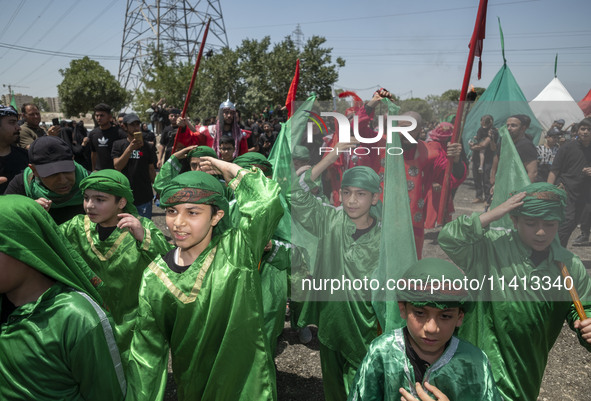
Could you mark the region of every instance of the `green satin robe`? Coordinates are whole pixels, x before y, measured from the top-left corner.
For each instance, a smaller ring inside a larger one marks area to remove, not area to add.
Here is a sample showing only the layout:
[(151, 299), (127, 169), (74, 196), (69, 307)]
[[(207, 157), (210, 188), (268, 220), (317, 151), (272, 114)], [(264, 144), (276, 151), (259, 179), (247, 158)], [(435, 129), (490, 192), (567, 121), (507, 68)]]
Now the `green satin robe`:
[[(371, 278), (373, 272), (377, 267), (380, 243), (381, 225), (379, 220), (371, 230), (360, 237), (356, 242), (352, 237), (357, 227), (342, 209), (324, 203), (322, 199), (314, 197), (309, 190), (318, 185), (319, 181), (312, 183), (307, 180), (305, 184), (295, 185), (291, 198), (292, 218), (302, 225), (307, 231), (318, 238), (313, 276), (317, 279), (345, 278), (356, 279)], [(330, 295), (330, 291), (308, 291), (304, 293), (292, 293), (292, 298), (299, 300), (306, 297), (298, 323), (301, 328), (312, 323), (318, 325), (318, 337), (321, 343), (333, 351), (339, 352), (354, 366), (359, 366), (370, 344), (377, 335), (378, 321), (370, 300), (372, 292), (354, 293), (341, 290)], [(302, 282), (294, 282), (291, 291), (299, 290)], [(298, 276), (298, 272), (292, 271), (292, 275)], [(327, 299), (331, 301), (317, 301)]]
[(279, 190), (277, 183), (266, 178), (260, 171), (235, 178), (229, 185), (234, 188), (238, 206), (242, 216), (238, 225), (215, 237), (192, 265), (184, 273), (172, 272), (161, 258), (157, 258), (144, 273), (140, 293), (138, 316), (130, 353), (127, 400), (162, 400), (167, 376), (168, 350), (172, 352), (172, 366), (180, 400), (276, 400), (274, 363), (263, 334), (263, 321), (259, 266), (265, 244), (269, 241), (283, 213), (278, 196)]
[[(401, 328), (379, 337), (373, 341), (357, 373), (354, 386), (349, 394), (349, 401), (367, 401), (400, 400), (399, 388), (404, 388), (416, 397), (414, 369), (406, 355), (406, 345), (404, 339), (403, 329)], [(460, 340), (456, 337), (452, 337), (451, 341), (439, 359), (430, 366), (425, 373), (423, 383), (426, 381), (438, 388), (452, 401), (503, 401), (495, 384), (487, 357), (482, 351), (467, 342)]]
[[(566, 319), (570, 326), (574, 330), (573, 322), (579, 318), (567, 291), (562, 291), (561, 302), (549, 299), (558, 295), (543, 291), (525, 295), (506, 288), (504, 292), (495, 290), (493, 295), (495, 302), (477, 302), (473, 311), (467, 314), (459, 331), (459, 337), (470, 342), (484, 351), (489, 358), (495, 380), (503, 397), (507, 400), (537, 400), (549, 352), (557, 338)], [(495, 278), (504, 277), (505, 283), (509, 283), (513, 277), (528, 277), (528, 283), (532, 276), (550, 276), (552, 282), (561, 275), (554, 261), (561, 259), (566, 265), (589, 317), (591, 312), (591, 280), (579, 258), (563, 248), (555, 241), (551, 244), (549, 257), (535, 268), (530, 259), (531, 249), (525, 245), (514, 230), (492, 230), (481, 226), (479, 215), (475, 213), (471, 216), (462, 216), (444, 226), (438, 238), (439, 245), (455, 263), (464, 270), (469, 278), (481, 278), (486, 274)], [(581, 344), (591, 351), (591, 346), (585, 342), (577, 331)], [(520, 294), (521, 301), (515, 297)], [(527, 296), (529, 301), (522, 301)]]
[(172, 154), (161, 167), (158, 173), (155, 178), (153, 185), (154, 190), (159, 194), (161, 193), (163, 188), (173, 179), (181, 173), (182, 168), (181, 161)]
[(104, 311), (86, 294), (72, 290), (60, 283), (56, 283), (40, 296), (37, 301), (28, 303), (17, 308), (9, 315), (7, 322), (0, 326), (0, 400), (71, 401), (87, 401), (124, 400), (126, 385), (121, 362), (109, 320)]
[(162, 233), (150, 219), (139, 217), (140, 222), (144, 228), (144, 239), (140, 244), (128, 230), (115, 229), (105, 241), (100, 241), (96, 225), (85, 215), (79, 215), (59, 226), (62, 232), (74, 248), (82, 257), (88, 265), (103, 281), (103, 285), (99, 291), (115, 322), (115, 332), (124, 367), (127, 361), (138, 307), (138, 295), (142, 277), (144, 270), (157, 256), (166, 254), (172, 247)]

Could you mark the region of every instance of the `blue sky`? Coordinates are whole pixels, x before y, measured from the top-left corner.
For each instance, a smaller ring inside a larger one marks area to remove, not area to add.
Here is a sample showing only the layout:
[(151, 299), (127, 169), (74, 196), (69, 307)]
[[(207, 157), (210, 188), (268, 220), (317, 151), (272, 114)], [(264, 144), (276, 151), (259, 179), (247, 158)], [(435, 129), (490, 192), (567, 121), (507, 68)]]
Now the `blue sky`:
[[(474, 25), (478, 0), (440, 0), (314, 1), (302, 0), (295, 2), (221, 0), (221, 6), (230, 47), (236, 47), (244, 38), (259, 39), (269, 34), (275, 43), (292, 34), (299, 23), (305, 38), (315, 35), (324, 36), (335, 57), (340, 56), (346, 60), (346, 66), (339, 70), (340, 77), (335, 87), (355, 91), (367, 99), (378, 86), (385, 87), (404, 99), (411, 96), (422, 97), (461, 87), (468, 51), (467, 47)], [(62, 77), (57, 70), (67, 67), (71, 59), (67, 58), (8, 49), (4, 46), (21, 46), (40, 50), (103, 57), (99, 62), (117, 77), (126, 5), (126, 1), (54, 0), (12, 0), (2, 2), (3, 11), (0, 16), (0, 85), (13, 85), (13, 91), (38, 96), (55, 96)], [(477, 82), (475, 65), (471, 83), (485, 88), (502, 66), (497, 16), (502, 20), (507, 62), (528, 100), (533, 99), (553, 78), (555, 53), (559, 54), (558, 77), (578, 102), (591, 88), (591, 1), (585, 0), (489, 0), (482, 79)], [(0, 93), (7, 93), (9, 89), (0, 86)]]

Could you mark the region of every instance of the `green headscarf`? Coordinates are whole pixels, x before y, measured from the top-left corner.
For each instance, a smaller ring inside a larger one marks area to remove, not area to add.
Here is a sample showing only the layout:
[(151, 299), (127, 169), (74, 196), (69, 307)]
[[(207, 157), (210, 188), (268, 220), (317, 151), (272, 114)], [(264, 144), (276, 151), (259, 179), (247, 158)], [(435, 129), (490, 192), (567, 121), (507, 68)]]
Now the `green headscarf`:
[(397, 295), (398, 301), (404, 301), (409, 302), (418, 307), (429, 306), (441, 309), (460, 307), (465, 313), (471, 309), (470, 296), (464, 285), (465, 273), (456, 266), (449, 262), (441, 259), (433, 258), (424, 258), (415, 263), (403, 274), (401, 279), (406, 283), (406, 288), (401, 289), (401, 282), (397, 283)]
[(372, 168), (365, 166), (357, 166), (345, 171), (342, 177), (341, 188), (351, 186), (367, 190), (373, 193), (381, 193), (380, 178), (376, 172)]
[(189, 158), (194, 158), (192, 157), (198, 158), (206, 156), (215, 158), (217, 159), (218, 158), (216, 153), (211, 147), (205, 146), (198, 146), (198, 147), (189, 152), (188, 155)]
[(134, 199), (129, 181), (125, 175), (118, 171), (113, 169), (103, 169), (105, 170), (96, 171), (81, 181), (79, 186), (82, 193), (87, 189), (95, 190), (123, 198), (127, 199), (127, 205), (123, 210), (127, 213), (138, 216), (137, 208), (133, 205)]
[(72, 247), (52, 218), (38, 203), (31, 199), (20, 195), (5, 195), (0, 197), (0, 208), (5, 217), (0, 225), (0, 251), (24, 263), (51, 278), (77, 290), (85, 293), (92, 297), (99, 305), (104, 304), (96, 288), (103, 284), (101, 280), (93, 273), (84, 261)]
[(229, 204), (225, 194), (225, 189), (218, 179), (207, 173), (200, 171), (191, 171), (179, 175), (163, 188), (160, 198), (160, 207), (164, 208), (180, 204), (187, 203), (215, 205), (224, 211), (224, 216), (214, 228), (214, 234), (220, 233), (226, 230), (229, 226), (230, 219), (229, 214)]
[(249, 168), (252, 166), (259, 168), (263, 173), (267, 177), (271, 177), (273, 173), (273, 167), (272, 165), (265, 156), (257, 152), (248, 152), (241, 155), (234, 159), (233, 163), (243, 168)]
[(89, 174), (84, 167), (75, 162), (75, 183), (70, 192), (70, 193), (63, 195), (53, 192), (43, 185), (41, 179), (35, 176), (31, 168), (27, 167), (24, 171), (24, 184), (27, 197), (34, 199), (45, 198), (52, 201), (52, 209), (76, 205), (82, 205), (83, 201), (83, 195), (79, 188), (79, 182)]
[(304, 146), (300, 145), (296, 145), (294, 148), (292, 155), (292, 159), (297, 160), (309, 160), (310, 158), (310, 152), (308, 148)]
[(528, 185), (520, 190), (510, 194), (512, 196), (518, 193), (526, 192), (526, 196), (523, 200), (523, 205), (509, 213), (512, 215), (519, 215), (547, 220), (554, 220), (563, 221), (565, 210), (567, 197), (565, 191), (560, 189), (553, 185), (545, 182), (541, 182)]

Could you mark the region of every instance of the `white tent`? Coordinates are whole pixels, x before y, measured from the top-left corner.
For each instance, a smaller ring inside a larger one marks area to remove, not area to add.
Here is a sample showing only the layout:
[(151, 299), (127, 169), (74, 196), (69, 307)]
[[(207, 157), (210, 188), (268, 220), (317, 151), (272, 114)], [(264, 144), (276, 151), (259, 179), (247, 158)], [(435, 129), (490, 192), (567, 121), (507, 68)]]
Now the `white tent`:
[(545, 134), (555, 120), (561, 119), (565, 120), (564, 130), (572, 124), (581, 121), (584, 117), (582, 110), (563, 85), (558, 78), (554, 78), (529, 104), (532, 110), (543, 129)]

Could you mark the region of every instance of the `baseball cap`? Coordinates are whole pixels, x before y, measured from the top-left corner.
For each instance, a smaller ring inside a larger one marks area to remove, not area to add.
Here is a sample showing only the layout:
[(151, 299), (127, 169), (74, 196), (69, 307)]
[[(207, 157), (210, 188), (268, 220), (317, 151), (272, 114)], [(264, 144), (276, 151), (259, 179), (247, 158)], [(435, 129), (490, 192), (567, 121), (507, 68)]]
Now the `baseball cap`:
[(73, 159), (73, 155), (72, 151), (67, 143), (59, 137), (46, 135), (37, 139), (30, 145), (28, 153), (30, 163), (34, 165), (40, 177), (44, 178), (54, 174), (65, 172), (71, 172), (75, 171), (75, 165)]
[(551, 137), (555, 136), (559, 136), (562, 135), (562, 131), (555, 127), (554, 127), (548, 131), (546, 135), (547, 136), (551, 136)]
[(558, 119), (553, 122), (556, 122), (561, 124), (565, 124), (565, 120), (563, 119)]
[(126, 124), (130, 124), (137, 121), (137, 122), (141, 122), (140, 118), (135, 114), (131, 113), (132, 114), (126, 114), (123, 118), (123, 123)]

